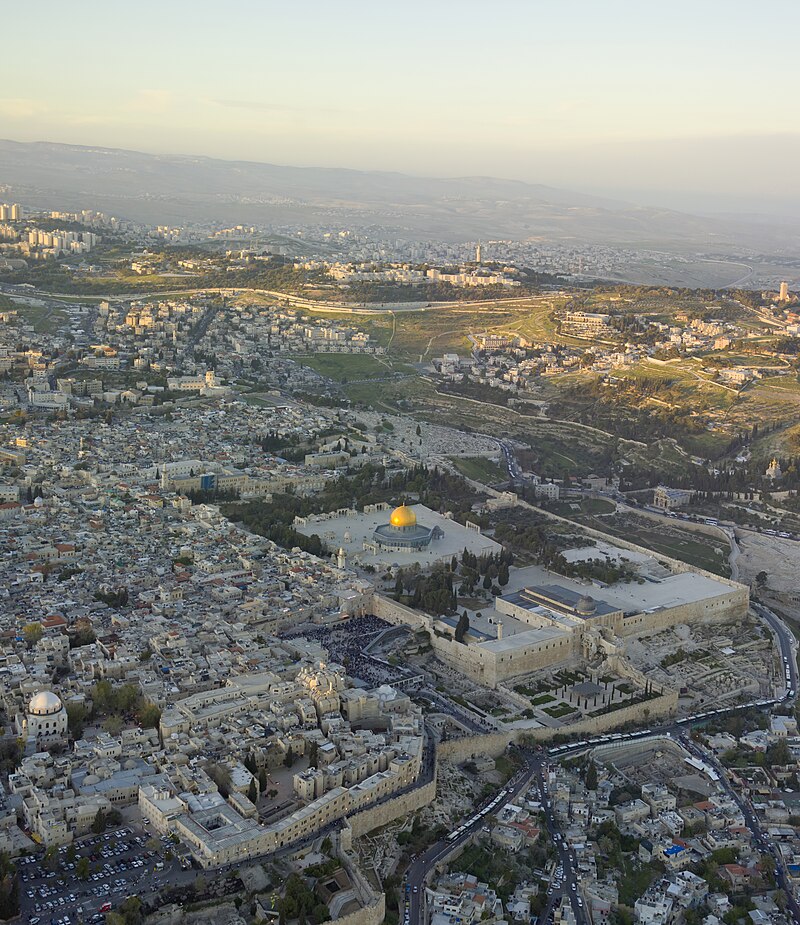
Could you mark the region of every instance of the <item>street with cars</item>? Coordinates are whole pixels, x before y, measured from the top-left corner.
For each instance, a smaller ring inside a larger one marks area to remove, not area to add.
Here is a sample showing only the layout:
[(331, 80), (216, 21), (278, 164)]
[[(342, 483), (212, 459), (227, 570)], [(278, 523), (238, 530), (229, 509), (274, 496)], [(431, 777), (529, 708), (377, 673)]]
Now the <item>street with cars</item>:
[[(587, 925), (590, 921), (578, 888), (578, 875), (573, 852), (563, 838), (554, 815), (544, 776), (544, 769), (549, 762), (572, 756), (596, 746), (662, 736), (675, 737), (692, 754), (704, 763), (741, 807), (748, 827), (764, 850), (770, 851), (751, 806), (731, 788), (723, 768), (696, 743), (691, 742), (688, 733), (692, 727), (712, 719), (753, 709), (768, 709), (774, 706), (795, 702), (798, 676), (794, 636), (778, 617), (763, 605), (753, 605), (772, 630), (779, 647), (784, 668), (784, 692), (781, 696), (696, 714), (641, 730), (611, 733), (545, 748), (514, 747), (523, 763), (521, 768), (497, 795), (486, 799), (472, 816), (462, 822), (446, 836), (412, 859), (405, 875), (402, 907), (403, 925), (421, 925), (425, 923), (425, 886), (434, 869), (486, 825), (487, 816), (499, 810), (537, 782), (548, 831), (557, 852), (557, 863), (547, 892), (547, 902), (538, 920), (538, 925), (545, 925), (552, 921), (553, 910), (563, 896), (569, 897), (577, 925)], [(800, 910), (789, 889), (785, 872), (776, 856), (776, 875), (780, 885), (790, 897), (789, 907), (796, 925), (800, 925)]]

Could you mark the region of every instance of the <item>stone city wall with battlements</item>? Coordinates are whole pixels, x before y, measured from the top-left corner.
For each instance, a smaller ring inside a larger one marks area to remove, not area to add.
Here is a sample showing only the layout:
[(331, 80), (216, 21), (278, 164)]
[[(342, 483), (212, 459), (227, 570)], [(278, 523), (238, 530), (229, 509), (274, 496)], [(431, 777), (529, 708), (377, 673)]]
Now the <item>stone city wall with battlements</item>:
[(380, 925), (384, 920), (386, 911), (385, 902), (385, 893), (380, 893), (373, 904), (361, 908), (349, 914), (336, 919), (337, 925)]

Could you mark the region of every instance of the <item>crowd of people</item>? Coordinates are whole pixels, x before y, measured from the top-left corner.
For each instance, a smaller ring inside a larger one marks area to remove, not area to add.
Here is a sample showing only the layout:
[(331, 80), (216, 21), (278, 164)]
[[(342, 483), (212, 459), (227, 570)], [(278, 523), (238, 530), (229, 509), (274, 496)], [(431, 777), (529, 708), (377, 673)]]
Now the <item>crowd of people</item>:
[(381, 633), (392, 628), (392, 624), (372, 615), (353, 617), (344, 622), (331, 626), (304, 627), (302, 632), (293, 634), (294, 638), (301, 636), (315, 641), (327, 650), (330, 660), (343, 665), (350, 676), (371, 688), (386, 684), (394, 686), (404, 686), (415, 675), (400, 666), (396, 666), (365, 652), (366, 647)]

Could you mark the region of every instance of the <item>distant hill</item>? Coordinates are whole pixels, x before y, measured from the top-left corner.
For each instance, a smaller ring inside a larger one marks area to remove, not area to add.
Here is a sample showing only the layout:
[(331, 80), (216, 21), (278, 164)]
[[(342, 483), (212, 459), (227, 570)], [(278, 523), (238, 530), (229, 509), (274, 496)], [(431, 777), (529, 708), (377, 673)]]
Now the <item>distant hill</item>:
[[(0, 140), (0, 184), (12, 187), (14, 198), (35, 207), (100, 209), (123, 218), (156, 224), (214, 219), (229, 223), (294, 223), (350, 226), (354, 229), (376, 224), (398, 235), (455, 241), (481, 238), (544, 239), (578, 243), (661, 248), (676, 251), (691, 249), (716, 250), (745, 245), (771, 247), (769, 228), (696, 216), (670, 210), (644, 207), (543, 186), (488, 177), (426, 178), (388, 172), (371, 172), (334, 168), (306, 168), (188, 156), (163, 156), (116, 149)], [(774, 242), (786, 246), (785, 230)]]

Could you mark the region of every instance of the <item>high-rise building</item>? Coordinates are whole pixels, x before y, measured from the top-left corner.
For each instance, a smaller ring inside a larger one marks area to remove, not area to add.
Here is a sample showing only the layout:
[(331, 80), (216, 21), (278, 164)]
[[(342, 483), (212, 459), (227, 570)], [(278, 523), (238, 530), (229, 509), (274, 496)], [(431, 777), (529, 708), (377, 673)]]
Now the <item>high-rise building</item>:
[(476, 263), (481, 265), (482, 259), (482, 247), (480, 243), (476, 247)]
[(19, 204), (12, 204), (2, 203), (0, 206), (0, 221), (4, 220), (19, 221), (23, 218), (22, 209)]
[(785, 302), (789, 301), (789, 297), (788, 282), (784, 281), (780, 283), (779, 299), (781, 302)]

